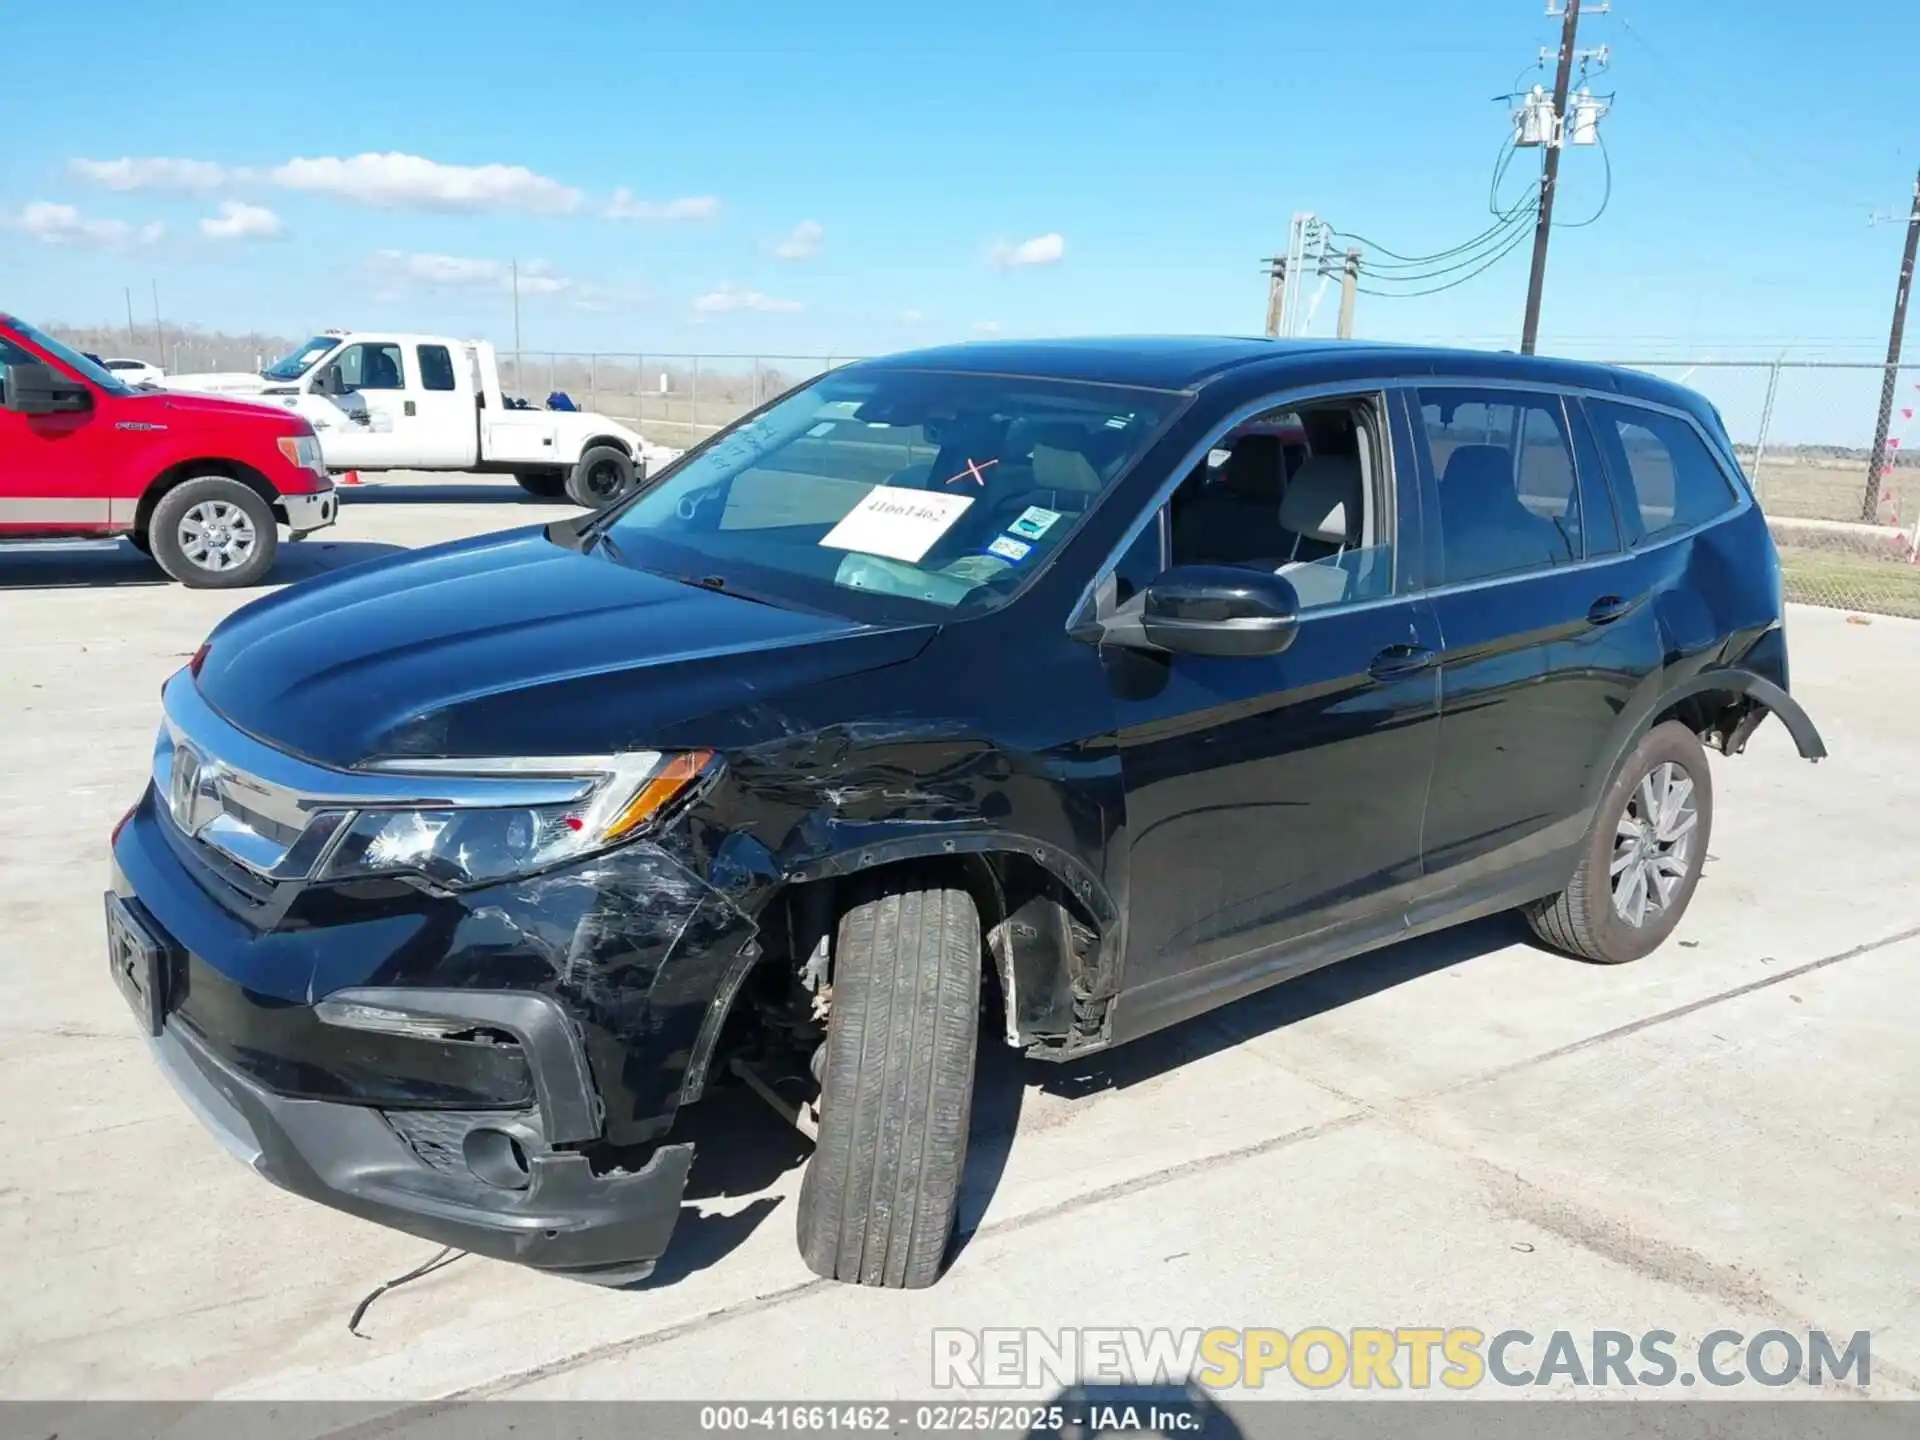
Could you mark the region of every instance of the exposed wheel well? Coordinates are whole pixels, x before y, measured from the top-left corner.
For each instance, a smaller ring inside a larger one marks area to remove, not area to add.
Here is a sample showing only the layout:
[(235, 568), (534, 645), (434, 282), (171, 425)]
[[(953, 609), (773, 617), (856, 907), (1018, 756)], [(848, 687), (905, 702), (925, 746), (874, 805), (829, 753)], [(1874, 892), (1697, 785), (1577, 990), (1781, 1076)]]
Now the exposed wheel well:
[(221, 476), (243, 483), (260, 495), (272, 509), (276, 519), (285, 522), (285, 513), (278, 493), (262, 473), (242, 463), (226, 458), (202, 458), (179, 462), (163, 471), (150, 483), (139, 499), (133, 526), (134, 532), (143, 534), (147, 531), (153, 510), (167, 492), (188, 480), (208, 476)]
[(598, 435), (584, 441), (579, 452), (583, 456), (594, 447), (609, 446), (617, 449), (630, 458), (634, 455), (633, 447), (617, 437), (608, 435)]
[(1650, 718), (1645, 729), (1649, 730), (1667, 721), (1677, 721), (1687, 727), (1705, 744), (1729, 754), (1729, 746), (1751, 714), (1764, 713), (1765, 707), (1751, 695), (1729, 688), (1714, 688), (1695, 692), (1682, 697)]
[(924, 856), (888, 861), (845, 873), (786, 884), (760, 911), (759, 955), (720, 1013), (712, 1018), (713, 1040), (694, 1047), (701, 1074), (687, 1076), (682, 1099), (697, 1097), (726, 1046), (721, 1032), (738, 1040), (756, 1009), (778, 1029), (805, 1029), (801, 1000), (829, 977), (808, 972), (823, 939), (829, 958), (840, 915), (854, 877), (903, 868), (967, 889), (979, 913), (982, 935), (982, 1000), (1005, 1014), (1005, 1041), (1014, 1047), (1065, 1052), (1099, 1039), (1107, 1003), (1099, 978), (1100, 937), (1097, 922), (1056, 876), (1027, 855), (1011, 851)]

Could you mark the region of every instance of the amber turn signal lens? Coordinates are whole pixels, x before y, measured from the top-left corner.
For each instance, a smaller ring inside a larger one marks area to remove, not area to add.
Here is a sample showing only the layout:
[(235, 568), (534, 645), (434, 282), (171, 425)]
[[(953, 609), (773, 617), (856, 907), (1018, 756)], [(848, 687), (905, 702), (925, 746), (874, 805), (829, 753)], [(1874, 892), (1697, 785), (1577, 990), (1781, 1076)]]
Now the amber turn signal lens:
[(706, 749), (675, 754), (637, 792), (606, 830), (603, 843), (610, 843), (631, 834), (668, 805), (706, 772), (715, 759), (714, 752)]

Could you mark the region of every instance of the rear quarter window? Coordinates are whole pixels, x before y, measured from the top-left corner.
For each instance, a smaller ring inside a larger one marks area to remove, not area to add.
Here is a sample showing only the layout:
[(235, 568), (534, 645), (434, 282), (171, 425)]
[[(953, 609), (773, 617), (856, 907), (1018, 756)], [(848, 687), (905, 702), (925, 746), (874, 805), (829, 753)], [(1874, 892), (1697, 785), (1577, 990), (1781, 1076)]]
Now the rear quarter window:
[(1596, 438), (1612, 475), (1629, 544), (1650, 542), (1707, 523), (1735, 509), (1740, 496), (1706, 442), (1689, 422), (1675, 415), (1611, 401), (1588, 400), (1587, 408)]

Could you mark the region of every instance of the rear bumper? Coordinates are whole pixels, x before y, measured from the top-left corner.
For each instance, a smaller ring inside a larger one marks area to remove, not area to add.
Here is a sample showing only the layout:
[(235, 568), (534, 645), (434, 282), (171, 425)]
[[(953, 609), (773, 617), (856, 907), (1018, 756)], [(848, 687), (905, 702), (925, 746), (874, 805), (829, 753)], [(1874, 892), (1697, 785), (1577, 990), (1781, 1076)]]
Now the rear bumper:
[(689, 1145), (661, 1146), (638, 1172), (596, 1175), (580, 1153), (528, 1153), (529, 1178), (523, 1189), (504, 1189), (446, 1166), (431, 1164), (386, 1113), (372, 1107), (274, 1095), (224, 1062), (175, 1017), (150, 1041), (161, 1068), (199, 1118), (233, 1154), (278, 1186), (323, 1204), (462, 1250), (607, 1284), (645, 1278), (670, 1241), (693, 1153)]
[(338, 497), (331, 487), (323, 490), (305, 494), (282, 494), (279, 502), (284, 511), (289, 529), (297, 537), (335, 524), (338, 511)]

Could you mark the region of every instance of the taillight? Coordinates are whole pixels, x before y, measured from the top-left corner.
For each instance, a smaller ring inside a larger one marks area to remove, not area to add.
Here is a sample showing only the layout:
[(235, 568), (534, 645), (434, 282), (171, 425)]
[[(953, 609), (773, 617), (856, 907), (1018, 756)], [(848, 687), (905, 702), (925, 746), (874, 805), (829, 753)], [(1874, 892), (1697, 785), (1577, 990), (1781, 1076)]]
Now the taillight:
[(204, 642), (193, 654), (189, 661), (187, 668), (190, 674), (197, 678), (201, 671), (210, 649), (210, 642)]

